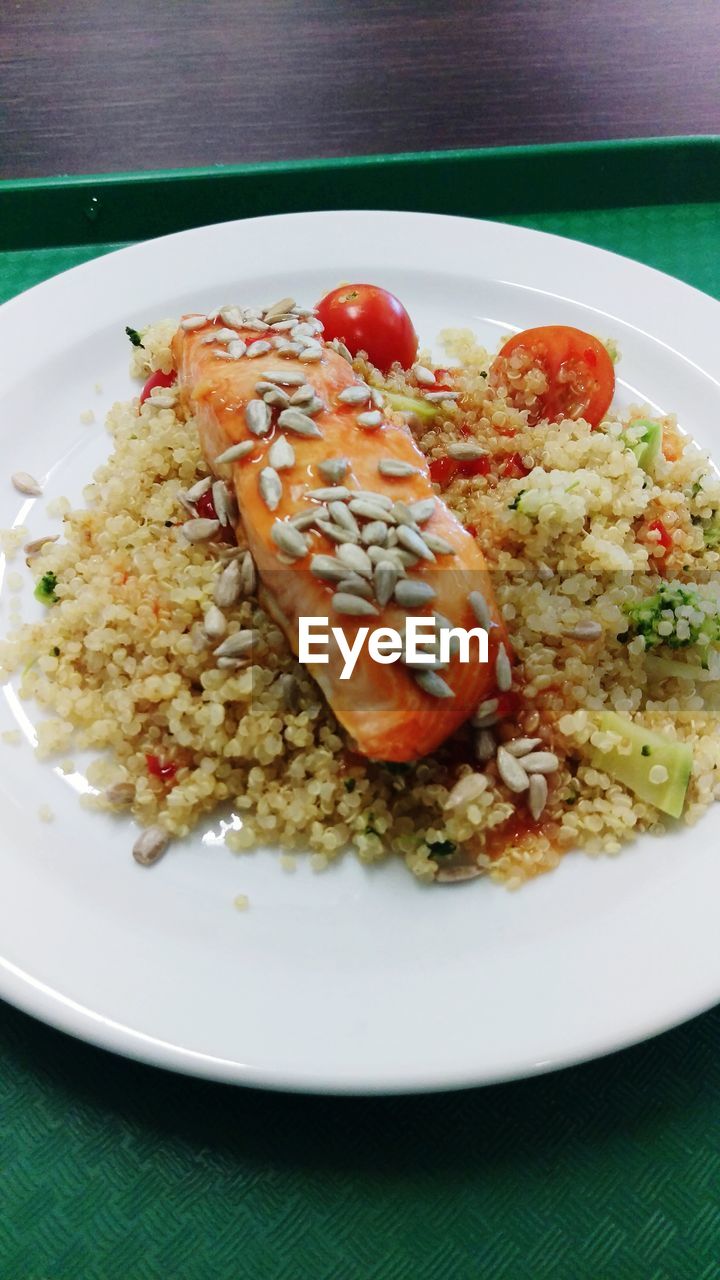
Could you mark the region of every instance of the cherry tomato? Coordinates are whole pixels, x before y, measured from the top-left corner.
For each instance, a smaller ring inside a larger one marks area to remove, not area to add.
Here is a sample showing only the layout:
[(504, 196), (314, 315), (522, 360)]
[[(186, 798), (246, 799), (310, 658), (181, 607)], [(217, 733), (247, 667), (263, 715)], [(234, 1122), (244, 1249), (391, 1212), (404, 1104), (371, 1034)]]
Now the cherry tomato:
[(344, 342), (353, 356), (362, 350), (366, 352), (370, 361), (383, 373), (387, 373), (393, 363), (397, 362), (404, 368), (409, 368), (417, 356), (418, 340), (410, 317), (403, 305), (393, 294), (377, 286), (366, 284), (352, 284), (340, 287), (325, 295), (317, 305), (317, 315), (324, 327), (324, 339), (329, 340), (336, 338)]
[(445, 368), (434, 368), (435, 381), (435, 385), (428, 389), (433, 391), (438, 390), (452, 390), (454, 385), (452, 371)]
[(522, 456), (516, 452), (505, 456), (499, 468), (499, 475), (505, 478), (521, 479), (528, 475), (530, 470), (523, 464)]
[(531, 426), (544, 419), (558, 421), (564, 418), (577, 419), (582, 418), (596, 428), (609, 408), (614, 393), (615, 379), (613, 364), (606, 349), (598, 339), (583, 331), (569, 326), (552, 325), (525, 330), (515, 335), (504, 345), (493, 363), (490, 376), (491, 386), (504, 381), (505, 366), (509, 357), (522, 351), (528, 358), (528, 367), (540, 367), (546, 375), (548, 387), (530, 413), (528, 420)]
[(151, 374), (148, 378), (142, 389), (140, 396), (140, 406), (150, 397), (151, 391), (157, 387), (166, 388), (172, 386), (175, 382), (177, 378), (177, 372), (173, 370), (167, 374), (161, 371), (157, 371)]
[(663, 548), (663, 557), (667, 555), (673, 545), (671, 536), (662, 520), (658, 519), (648, 525), (649, 532), (656, 532), (659, 536), (658, 542), (655, 544)]
[(158, 756), (151, 754), (146, 754), (146, 763), (149, 774), (165, 782), (173, 782), (177, 771), (177, 765), (171, 762), (163, 763)]
[[(207, 490), (195, 503), (195, 507), (198, 517), (214, 520), (218, 518), (214, 503), (211, 490)], [(220, 541), (230, 544), (236, 543), (236, 537), (235, 532), (231, 525), (226, 525), (221, 528), (216, 537)]]
[(490, 467), (490, 459), (486, 454), (479, 458), (470, 460), (458, 460), (447, 456), (433, 459), (429, 462), (429, 471), (431, 479), (445, 489), (457, 476), (465, 478), (481, 475), (487, 475)]
[(464, 527), (467, 532), (475, 539), (478, 535), (478, 529), (476, 525), (472, 523), (467, 523)]

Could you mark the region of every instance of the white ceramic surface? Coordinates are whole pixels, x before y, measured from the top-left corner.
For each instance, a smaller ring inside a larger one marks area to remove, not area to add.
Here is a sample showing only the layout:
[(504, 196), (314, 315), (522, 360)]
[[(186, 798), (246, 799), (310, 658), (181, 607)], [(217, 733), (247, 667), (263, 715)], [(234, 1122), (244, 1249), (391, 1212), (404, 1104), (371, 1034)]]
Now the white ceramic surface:
[[(241, 1083), (314, 1090), (396, 1091), (471, 1085), (550, 1069), (643, 1039), (712, 1005), (720, 996), (720, 952), (717, 945), (720, 812), (663, 840), (642, 839), (616, 859), (567, 858), (559, 870), (513, 895), (483, 882), (423, 889), (398, 863), (363, 868), (350, 856), (321, 876), (302, 864), (293, 877), (279, 870), (277, 851), (235, 856), (213, 842), (213, 825), (184, 842), (149, 872), (131, 861), (132, 823), (88, 814), (77, 803), (82, 774), (67, 779), (34, 759), (30, 746), (0, 745), (3, 826), (0, 842), (0, 995), (46, 1021), (113, 1050), (175, 1069)], [(470, 326), (491, 345), (506, 331), (541, 323), (566, 322), (617, 338), (623, 352), (618, 396), (678, 412), (681, 424), (710, 448), (720, 416), (720, 304), (651, 269), (585, 245), (504, 225), (429, 215), (362, 211), (281, 216), (198, 229), (112, 254), (49, 281), (0, 308), (0, 425), (5, 475), (21, 468), (47, 480), (43, 499), (21, 501), (8, 482), (0, 486), (0, 524), (27, 523), (34, 537), (60, 526), (44, 513), (47, 500), (62, 493), (74, 500), (109, 447), (101, 420), (111, 401), (132, 395), (123, 327), (229, 301), (265, 302), (287, 293), (312, 301), (340, 280), (365, 279), (389, 287), (405, 301), (425, 342), (446, 326)], [(35, 711), (6, 688), (0, 702), (0, 731), (19, 724), (27, 734)], [(29, 574), (22, 592), (25, 616), (35, 613)], [(46, 825), (36, 816), (41, 801), (51, 805), (56, 820)], [(231, 905), (238, 892), (250, 896), (250, 910), (240, 914)], [(0, 592), (0, 627), (8, 624), (9, 592)], [(84, 426), (79, 414), (93, 408), (99, 422)]]

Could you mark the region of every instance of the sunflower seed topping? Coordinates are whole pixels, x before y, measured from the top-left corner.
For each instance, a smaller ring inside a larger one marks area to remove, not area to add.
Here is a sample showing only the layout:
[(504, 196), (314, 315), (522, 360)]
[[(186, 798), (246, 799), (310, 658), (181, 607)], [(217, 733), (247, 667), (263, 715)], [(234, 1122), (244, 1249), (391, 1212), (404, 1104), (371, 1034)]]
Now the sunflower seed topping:
[(265, 354), (271, 350), (271, 343), (265, 340), (256, 340), (247, 347), (246, 354), (247, 358), (252, 359)]
[(348, 567), (332, 556), (318, 554), (313, 556), (310, 566), (312, 575), (324, 581), (339, 582), (348, 577)]
[(491, 626), (492, 618), (487, 602), (483, 594), (479, 590), (469, 592), (468, 602), (478, 623), (487, 630)]
[(267, 390), (263, 392), (263, 399), (266, 404), (281, 409), (285, 409), (289, 407), (290, 403), (290, 397), (283, 389), (277, 386), (271, 385)]
[(264, 436), (269, 430), (271, 418), (271, 408), (261, 399), (251, 399), (246, 403), (244, 414), (247, 426), (251, 433), (257, 436)]
[(339, 401), (346, 404), (355, 405), (366, 403), (370, 398), (371, 394), (371, 390), (366, 384), (354, 384), (343, 389), (338, 396)]
[(221, 572), (216, 580), (213, 592), (213, 599), (216, 606), (221, 609), (229, 608), (238, 602), (243, 590), (243, 570), (241, 561), (234, 559), (229, 562)]
[(154, 826), (144, 830), (133, 845), (132, 856), (137, 863), (143, 866), (150, 866), (159, 860), (166, 850), (169, 842), (169, 834), (159, 826)]
[(297, 434), (307, 437), (321, 437), (321, 432), (310, 416), (295, 408), (288, 408), (281, 412), (278, 419), (278, 424), (280, 428), (292, 431)]
[(441, 555), (457, 555), (456, 550), (447, 540), (435, 534), (428, 532), (423, 532), (423, 537), (426, 544), (434, 553)]
[(214, 655), (219, 658), (236, 658), (246, 655), (251, 649), (258, 637), (257, 631), (250, 629), (242, 629), (228, 637), (214, 650)]
[(470, 773), (461, 778), (453, 787), (449, 793), (444, 805), (445, 811), (466, 807), (475, 800), (487, 790), (488, 781), (484, 774), (476, 773)]
[(593, 640), (599, 638), (603, 632), (602, 626), (599, 622), (589, 619), (581, 622), (564, 633), (570, 638), (580, 640)]
[(211, 477), (206, 477), (198, 481), (198, 482), (185, 492), (184, 497), (191, 503), (195, 503), (211, 488), (212, 482)]
[(45, 546), (57, 542), (60, 535), (47, 535), (31, 541), (24, 545), (24, 551), (30, 559), (40, 553)]
[(319, 397), (315, 396), (312, 399), (304, 403), (302, 407), (304, 413), (311, 417), (315, 416), (326, 408), (324, 403)]
[(248, 348), (246, 343), (242, 340), (236, 337), (234, 340), (228, 343), (227, 352), (231, 359), (236, 360), (241, 358), (247, 354)]
[(384, 458), (379, 461), (378, 466), (378, 470), (383, 476), (396, 477), (406, 477), (421, 473), (419, 468), (403, 460), (394, 458)]
[(343, 544), (338, 547), (337, 558), (352, 571), (366, 577), (372, 576), (372, 562), (366, 552), (360, 547), (354, 544)]
[(255, 447), (254, 441), (243, 441), (231, 446), (216, 457), (215, 461), (215, 465), (229, 463), (236, 461), (248, 455)]
[(349, 460), (344, 457), (339, 457), (326, 460), (318, 464), (318, 470), (322, 478), (332, 484), (337, 484), (343, 480), (349, 468)]
[(227, 623), (224, 615), (220, 608), (215, 604), (211, 604), (205, 612), (203, 622), (203, 627), (206, 634), (210, 639), (219, 639), (225, 634), (227, 627)]
[(435, 511), (436, 500), (433, 496), (428, 498), (419, 500), (412, 503), (407, 508), (412, 520), (421, 525), (427, 522)]
[(188, 542), (193, 544), (209, 540), (217, 534), (220, 528), (220, 521), (216, 519), (198, 518), (187, 520), (182, 526), (182, 533)]
[(555, 753), (548, 751), (533, 751), (523, 757), (522, 761), (524, 769), (530, 774), (546, 774), (554, 772), (559, 768), (559, 759)]
[(279, 435), (273, 442), (268, 452), (268, 461), (271, 467), (278, 471), (292, 468), (295, 464), (295, 453), (293, 447), (284, 435)]
[(266, 323), (271, 323), (270, 317), (279, 314), (285, 314), (291, 312), (296, 303), (294, 298), (289, 297), (284, 297), (267, 308), (263, 314)]
[(235, 513), (235, 502), (234, 495), (230, 493), (224, 481), (218, 480), (212, 484), (212, 498), (217, 517), (223, 527), (227, 527), (232, 523), (232, 519)]
[(290, 517), (290, 523), (298, 529), (303, 531), (315, 524), (320, 519), (327, 517), (328, 513), (325, 507), (310, 507)]
[(531, 815), (536, 822), (539, 819), (546, 805), (548, 793), (548, 786), (546, 778), (541, 774), (537, 773), (530, 776), (528, 800), (528, 805)]
[(365, 429), (374, 429), (380, 426), (382, 419), (382, 413), (378, 410), (371, 410), (371, 411), (359, 414), (356, 420), (358, 425)]
[(447, 448), (447, 455), (451, 458), (458, 460), (466, 460), (471, 461), (487, 455), (487, 450), (476, 443), (471, 441), (458, 441), (450, 444)]
[(521, 793), (529, 788), (529, 777), (522, 763), (502, 746), (497, 749), (496, 759), (498, 771), (501, 779), (510, 790), (515, 793)]
[(431, 403), (441, 402), (447, 400), (454, 401), (459, 398), (459, 392), (455, 391), (429, 391), (424, 393), (424, 398)]
[(271, 538), (280, 551), (294, 560), (304, 557), (308, 551), (308, 543), (302, 532), (291, 524), (277, 519), (271, 529)]
[(307, 347), (300, 351), (298, 358), (299, 361), (305, 363), (314, 363), (319, 362), (322, 358), (322, 349), (319, 347)]
[(498, 688), (501, 692), (505, 692), (509, 691), (512, 685), (512, 670), (510, 662), (505, 646), (501, 642), (497, 652), (495, 667), (495, 675)]
[(368, 547), (372, 545), (384, 546), (387, 539), (388, 531), (388, 527), (387, 523), (381, 520), (373, 520), (366, 524), (361, 531), (361, 542)]
[(349, 510), (345, 502), (339, 501), (333, 501), (329, 503), (329, 513), (333, 522), (344, 528), (349, 530), (355, 534), (359, 534), (359, 527), (354, 516)]
[(309, 383), (304, 383), (298, 387), (291, 397), (291, 405), (299, 406), (313, 399), (315, 392), (314, 388)]
[(413, 671), (413, 675), (416, 682), (423, 691), (436, 698), (441, 699), (453, 698), (455, 696), (453, 691), (443, 678), (434, 671), (428, 669), (423, 671)]
[(398, 542), (400, 546), (423, 559), (429, 561), (435, 561), (434, 553), (429, 549), (424, 540), (419, 534), (406, 525), (399, 525), (397, 531)]
[(321, 502), (336, 501), (347, 502), (351, 497), (351, 491), (340, 485), (331, 487), (322, 487), (308, 491), (307, 497)]
[(246, 596), (253, 596), (257, 588), (257, 573), (255, 563), (251, 553), (248, 550), (243, 556), (240, 562), (241, 567), (240, 572), (240, 585), (242, 594)]
[(522, 737), (505, 742), (504, 747), (514, 756), (520, 758), (535, 750), (533, 749), (540, 744), (541, 738)]
[(474, 747), (477, 760), (482, 763), (486, 763), (494, 757), (497, 745), (494, 737), (489, 727), (484, 727), (479, 730), (475, 737)]
[(341, 594), (347, 593), (359, 596), (367, 600), (372, 599), (373, 593), (373, 588), (370, 582), (363, 578), (357, 575), (351, 575), (343, 579), (337, 584), (337, 591)]
[(133, 783), (124, 781), (120, 781), (113, 784), (106, 789), (104, 793), (104, 799), (112, 806), (124, 807), (130, 805), (135, 798), (136, 793), (136, 789)]
[(358, 535), (335, 524), (327, 520), (317, 518), (315, 523), (322, 533), (332, 541), (339, 545), (350, 544), (356, 544), (359, 540)]
[(25, 495), (34, 496), (40, 496), (43, 492), (42, 488), (36, 479), (28, 473), (22, 471), (14, 473), (11, 477), (12, 483), (16, 490)]
[(352, 513), (370, 521), (394, 522), (394, 518), (388, 510), (378, 502), (354, 497), (349, 503), (349, 508)]
[(367, 500), (383, 507), (389, 512), (393, 507), (393, 499), (384, 494), (368, 490), (360, 490), (353, 491), (352, 498)]
[(332, 603), (336, 612), (351, 616), (378, 616), (378, 610), (371, 602), (353, 594), (345, 592), (335, 592), (332, 597)]
[(394, 599), (402, 607), (408, 609), (421, 607), (436, 597), (436, 593), (431, 584), (423, 580), (406, 578), (398, 581), (394, 589)]
[(497, 723), (497, 718), (496, 714), (499, 706), (499, 700), (496, 698), (492, 698), (481, 701), (478, 705), (473, 715), (471, 722), (475, 727), (484, 727), (484, 723), (488, 717), (494, 717), (490, 723)]
[(347, 346), (340, 339), (333, 339), (329, 344), (330, 347), (351, 364), (352, 364), (353, 358)]
[(269, 511), (275, 511), (280, 504), (282, 496), (282, 481), (274, 467), (263, 467), (258, 478), (258, 486), (262, 500)]
[(289, 369), (285, 370), (279, 369), (263, 370), (263, 377), (270, 382), (285, 386), (294, 386), (298, 387), (305, 384), (305, 375), (295, 370)]
[(392, 597), (398, 580), (398, 569), (389, 560), (383, 560), (376, 564), (373, 577), (377, 602), (381, 607), (385, 607)]
[(414, 373), (417, 383), (422, 386), (435, 386), (436, 380), (434, 373), (426, 367), (420, 364), (414, 364), (411, 371)]
[(196, 314), (185, 318), (180, 322), (180, 326), (184, 331), (189, 332), (202, 327), (207, 323), (207, 316)]

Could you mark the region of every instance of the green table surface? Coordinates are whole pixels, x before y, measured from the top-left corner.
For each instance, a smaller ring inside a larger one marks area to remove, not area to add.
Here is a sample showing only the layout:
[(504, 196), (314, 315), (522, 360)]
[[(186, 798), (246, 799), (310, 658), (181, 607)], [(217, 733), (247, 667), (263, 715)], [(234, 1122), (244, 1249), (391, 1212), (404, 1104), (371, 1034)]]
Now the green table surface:
[[(10, 1007), (0, 1006), (0, 1278), (14, 1280), (87, 1280), (240, 1277), (256, 1280), (574, 1280), (636, 1277), (648, 1280), (713, 1280), (720, 1275), (720, 1009), (636, 1048), (554, 1075), (463, 1093), (380, 1099), (319, 1098), (265, 1093), (181, 1078), (111, 1056), (39, 1024)], [(698, 203), (517, 215), (507, 220), (581, 239), (650, 263), (720, 297), (719, 203)], [(117, 245), (97, 244), (0, 253), (0, 286), (3, 298)]]

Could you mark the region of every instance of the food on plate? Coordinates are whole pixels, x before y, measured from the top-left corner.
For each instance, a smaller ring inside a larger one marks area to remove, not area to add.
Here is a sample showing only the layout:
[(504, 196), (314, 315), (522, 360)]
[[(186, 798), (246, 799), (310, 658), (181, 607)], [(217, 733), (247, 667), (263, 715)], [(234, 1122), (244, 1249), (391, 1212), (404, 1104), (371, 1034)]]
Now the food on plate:
[(322, 298), (316, 308), (317, 321), (322, 324), (325, 339), (340, 341), (354, 357), (362, 351), (373, 365), (382, 373), (387, 373), (395, 362), (407, 369), (414, 363), (418, 347), (418, 340), (411, 318), (400, 300), (388, 291), (375, 285), (361, 284), (350, 284), (336, 288)]
[[(342, 286), (312, 310), (287, 297), (268, 308), (228, 306), (129, 331), (132, 370), (144, 386), (136, 400), (114, 405), (108, 419), (114, 450), (85, 491), (85, 506), (65, 514), (63, 540), (35, 524), (26, 552), (44, 609), (42, 619), (15, 628), (0, 651), (5, 670), (19, 672), (21, 696), (39, 703), (38, 747), (42, 756), (90, 749), (88, 806), (131, 813), (141, 827), (134, 857), (147, 866), (203, 820), (235, 852), (265, 844), (311, 854), (318, 870), (351, 845), (366, 863), (399, 854), (419, 879), (450, 883), (485, 875), (512, 888), (555, 866), (568, 850), (615, 853), (639, 831), (662, 832), (676, 819), (694, 823), (720, 791), (717, 683), (720, 679), (720, 597), (715, 580), (720, 557), (720, 477), (670, 416), (612, 406), (615, 352), (594, 336), (556, 324), (515, 334), (492, 355), (467, 331), (445, 332), (443, 367), (421, 350), (402, 304), (385, 314), (371, 286)], [(344, 645), (390, 623), (401, 636), (400, 651), (384, 666), (360, 648), (349, 680), (335, 651), (327, 664), (296, 660), (298, 619), (323, 615), (337, 626)], [(478, 627), (487, 639), (487, 662), (443, 646), (455, 626)], [(381, 342), (373, 351), (369, 330), (335, 327), (335, 293), (341, 307), (363, 303)], [(431, 626), (430, 663), (414, 660), (406, 639), (418, 618)]]

